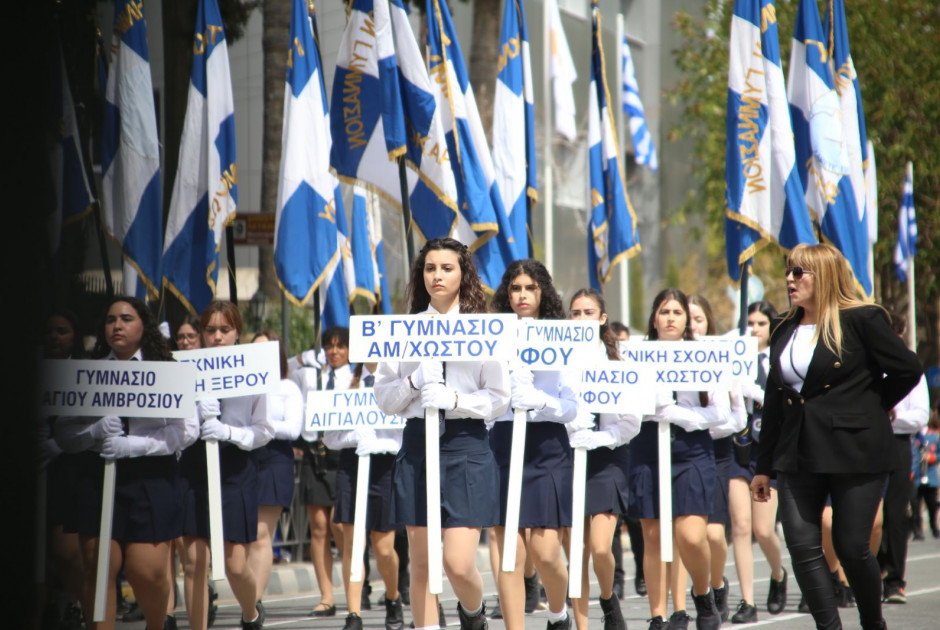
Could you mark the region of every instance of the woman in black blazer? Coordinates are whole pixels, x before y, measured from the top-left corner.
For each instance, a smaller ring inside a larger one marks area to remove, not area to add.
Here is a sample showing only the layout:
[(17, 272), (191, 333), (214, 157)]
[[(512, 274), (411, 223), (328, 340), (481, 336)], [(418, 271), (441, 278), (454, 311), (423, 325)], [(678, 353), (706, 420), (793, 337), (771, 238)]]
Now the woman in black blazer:
[(827, 244), (796, 246), (789, 255), (786, 277), (791, 309), (776, 323), (771, 337), (770, 368), (765, 398), (756, 474), (750, 486), (755, 500), (766, 501), (770, 495), (770, 476), (777, 476), (781, 519), (796, 578), (820, 630), (842, 629), (832, 583), (821, 547), (821, 514), (828, 495), (833, 503), (833, 543), (855, 594), (863, 630), (888, 628), (881, 614), (881, 583), (878, 564), (868, 547), (872, 525), (888, 472), (892, 469), (891, 426), (888, 413), (917, 383), (921, 374), (921, 364), (892, 330), (885, 310), (860, 300), (849, 264), (837, 249)]

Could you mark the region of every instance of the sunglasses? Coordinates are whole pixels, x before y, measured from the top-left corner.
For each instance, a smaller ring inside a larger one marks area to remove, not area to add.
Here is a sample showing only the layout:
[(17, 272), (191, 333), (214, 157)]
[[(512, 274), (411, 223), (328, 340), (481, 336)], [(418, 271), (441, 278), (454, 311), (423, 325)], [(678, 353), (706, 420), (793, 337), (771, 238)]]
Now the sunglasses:
[(800, 266), (787, 266), (785, 269), (785, 277), (791, 274), (796, 281), (802, 278), (804, 274), (812, 274), (813, 272)]

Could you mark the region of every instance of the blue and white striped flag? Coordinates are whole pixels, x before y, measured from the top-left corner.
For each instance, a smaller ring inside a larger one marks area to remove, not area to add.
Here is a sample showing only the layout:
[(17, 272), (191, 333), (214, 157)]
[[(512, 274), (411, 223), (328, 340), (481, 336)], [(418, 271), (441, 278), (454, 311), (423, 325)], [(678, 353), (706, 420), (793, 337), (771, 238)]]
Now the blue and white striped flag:
[(105, 92), (104, 121), (102, 135), (102, 218), (106, 232), (121, 247), (124, 263), (124, 292), (139, 297), (156, 298), (160, 291), (163, 225), (159, 146), (153, 88), (142, 2), (133, 0), (116, 0), (111, 51), (113, 56)]
[(350, 307), (356, 291), (355, 269), (346, 215), (342, 201), (342, 194), (338, 184), (334, 192), (338, 205), (336, 215), (336, 235), (335, 250), (340, 255), (337, 264), (326, 272), (324, 279), (327, 291), (321, 292), (320, 313), (322, 325), (321, 331), (333, 326), (349, 327)]
[(354, 295), (364, 297), (374, 309), (376, 303), (381, 303), (381, 313), (390, 313), (390, 299), (385, 271), (385, 264), (381, 230), (381, 217), (377, 202), (370, 192), (356, 185), (353, 189), (353, 203), (351, 244), (352, 258), (354, 262), (356, 289)]
[(576, 112), (573, 85), (577, 78), (577, 73), (563, 28), (557, 0), (546, 0), (545, 9), (548, 13), (549, 21), (549, 34), (549, 75), (552, 80), (555, 130), (571, 142), (577, 138)]
[(429, 77), (401, 0), (354, 0), (340, 47), (333, 84), (331, 127), (334, 139), (329, 162), (340, 178), (351, 183), (359, 182), (369, 187), (397, 208), (402, 208), (397, 158), (404, 155), (407, 167), (407, 186), (414, 222), (423, 237), (430, 238), (452, 235), (457, 225), (457, 192), (439, 109), (435, 102)]
[(531, 231), (529, 205), (537, 202), (537, 180), (535, 142), (535, 122), (533, 100), (533, 81), (529, 46), (524, 11), (521, 0), (506, 0), (504, 11), (498, 62), (499, 70), (494, 97), (493, 138), (493, 158), (497, 182), (503, 198), (503, 204), (509, 214), (513, 240), (514, 259), (525, 258), (531, 255)]
[(640, 250), (635, 213), (629, 200), (619, 162), (619, 155), (613, 121), (609, 106), (609, 93), (607, 88), (601, 39), (602, 35), (600, 11), (595, 4), (592, 10), (592, 50), (591, 81), (589, 97), (588, 152), (590, 187), (587, 216), (588, 271), (592, 288), (601, 291), (610, 278), (617, 263), (635, 256)]
[(729, 83), (726, 122), (726, 256), (729, 275), (735, 281), (740, 280), (742, 267), (763, 247), (773, 241), (786, 251), (801, 243), (816, 242), (803, 194), (803, 187), (797, 171), (790, 113), (780, 58), (778, 32), (773, 0), (736, 0), (730, 30)]
[(902, 283), (907, 281), (907, 274), (913, 265), (913, 259), (916, 254), (917, 236), (918, 238), (913, 193), (913, 162), (908, 162), (906, 172), (901, 207), (899, 213), (898, 238), (894, 254), (894, 260), (898, 276)]
[(296, 305), (304, 305), (340, 263), (337, 220), (345, 215), (338, 181), (328, 168), (331, 138), (320, 54), (314, 37), (312, 23), (305, 0), (293, 0), (290, 33), (290, 45), (284, 99), (284, 117), (282, 131), (282, 149), (275, 222), (274, 253), (275, 270), (279, 285), (289, 300)]
[(849, 154), (850, 137), (857, 139), (858, 133), (847, 135), (840, 96), (836, 90), (826, 44), (829, 40), (821, 25), (816, 0), (800, 0), (793, 41), (788, 82), (788, 98), (791, 108), (797, 166), (803, 186), (807, 208), (819, 221), (822, 233), (848, 260), (859, 286), (865, 295), (872, 295), (872, 284), (868, 266), (868, 228), (863, 212), (859, 211), (851, 180), (852, 164)]
[(622, 84), (621, 91), (623, 112), (629, 117), (629, 126), (634, 147), (635, 159), (638, 164), (646, 165), (654, 172), (658, 170), (658, 163), (656, 151), (651, 134), (647, 125), (644, 108), (641, 100), (633, 60), (627, 38), (624, 34), (621, 46), (621, 66)]
[(235, 121), (227, 45), (221, 16), (216, 0), (200, 0), (194, 33), (193, 63), (177, 171), (170, 204), (164, 251), (164, 283), (193, 314), (200, 313), (215, 296), (225, 227), (235, 218), (238, 192)]
[(426, 10), (427, 25), (428, 69), (447, 139), (447, 145), (457, 186), (460, 221), (456, 236), (474, 252), (476, 265), (484, 285), (494, 290), (499, 284), (507, 266), (514, 260), (513, 233), (498, 185), (491, 155), (450, 13), (445, 2), (428, 0)]

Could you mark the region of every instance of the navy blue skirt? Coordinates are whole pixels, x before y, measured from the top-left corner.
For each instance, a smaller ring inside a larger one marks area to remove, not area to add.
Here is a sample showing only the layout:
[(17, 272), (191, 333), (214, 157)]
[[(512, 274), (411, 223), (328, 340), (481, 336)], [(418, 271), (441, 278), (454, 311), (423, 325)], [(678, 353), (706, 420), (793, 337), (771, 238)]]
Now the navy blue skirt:
[(602, 513), (625, 514), (629, 506), (629, 472), (630, 450), (628, 445), (622, 445), (614, 449), (600, 447), (588, 451), (586, 471), (587, 477), (585, 501), (585, 515), (589, 516)]
[[(258, 509), (257, 466), (250, 452), (244, 451), (229, 443), (219, 443), (221, 485), (224, 540), (244, 544), (256, 541), (258, 528)], [(197, 441), (183, 452), (180, 461), (183, 477), (186, 483), (184, 535), (209, 539), (208, 491), (205, 443), (202, 439)]]
[[(488, 442), (486, 426), (482, 420), (449, 420), (444, 421), (445, 431), (440, 440), (441, 527), (491, 527), (499, 523), (499, 470)], [(402, 447), (396, 457), (393, 478), (394, 507), (398, 525), (427, 527), (427, 489), (425, 455), (425, 420), (421, 418), (409, 418), (403, 433)]]
[[(712, 513), (717, 473), (711, 438), (707, 430), (689, 432), (671, 424), (672, 446), (672, 479), (673, 515), (707, 515)], [(657, 442), (658, 422), (642, 422), (640, 434), (631, 442), (631, 458), (629, 478), (630, 499), (628, 516), (643, 519), (659, 519), (658, 454)]]
[[(522, 486), (526, 499), (520, 503), (519, 528), (553, 528), (572, 527), (572, 450), (569, 443), (566, 427), (562, 424), (550, 422), (533, 422), (527, 424), (523, 466)], [(513, 422), (508, 421), (496, 422), (490, 432), (489, 442), (499, 468), (500, 480), (500, 525), (505, 525)]]
[[(183, 515), (182, 504), (183, 490), (178, 463), (174, 455), (120, 459), (116, 461), (114, 508), (112, 526), (112, 539), (124, 543), (155, 543), (173, 540), (183, 533)], [(96, 452), (87, 451), (80, 454), (76, 460), (77, 475), (75, 487), (78, 509), (76, 531), (80, 536), (99, 537), (105, 460)]]
[[(366, 514), (366, 531), (388, 532), (396, 529), (392, 496), (392, 481), (395, 458), (394, 453), (372, 454), (369, 469), (369, 485)], [(339, 463), (336, 475), (336, 499), (333, 518), (334, 523), (354, 524), (356, 492), (359, 458), (353, 447), (339, 450)]]
[(294, 487), (294, 457), (293, 448), (290, 441), (284, 440), (272, 440), (268, 444), (250, 452), (256, 461), (258, 476), (259, 506), (278, 506), (289, 509), (293, 499)]
[(731, 436), (713, 440), (716, 469), (716, 481), (712, 509), (708, 516), (708, 523), (713, 523), (730, 526), (729, 509), (729, 487), (731, 463), (734, 458), (732, 450)]

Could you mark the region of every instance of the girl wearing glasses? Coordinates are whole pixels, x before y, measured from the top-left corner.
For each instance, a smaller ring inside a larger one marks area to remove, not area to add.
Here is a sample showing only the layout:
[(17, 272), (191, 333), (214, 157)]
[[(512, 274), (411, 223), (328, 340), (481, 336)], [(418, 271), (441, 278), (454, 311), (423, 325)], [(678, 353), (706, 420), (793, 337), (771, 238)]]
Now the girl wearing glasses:
[(842, 628), (833, 586), (821, 547), (821, 515), (828, 495), (832, 497), (833, 543), (854, 592), (863, 630), (887, 629), (881, 610), (881, 581), (878, 563), (869, 548), (870, 533), (889, 471), (894, 467), (893, 450), (883, 447), (893, 441), (889, 411), (916, 385), (923, 371), (916, 357), (893, 331), (885, 310), (862, 300), (848, 261), (830, 244), (800, 244), (788, 256), (786, 280), (791, 309), (772, 326), (769, 373), (765, 397), (756, 473), (750, 485), (755, 501), (769, 501), (772, 475), (777, 478), (780, 515), (794, 571), (818, 628), (832, 630)]

